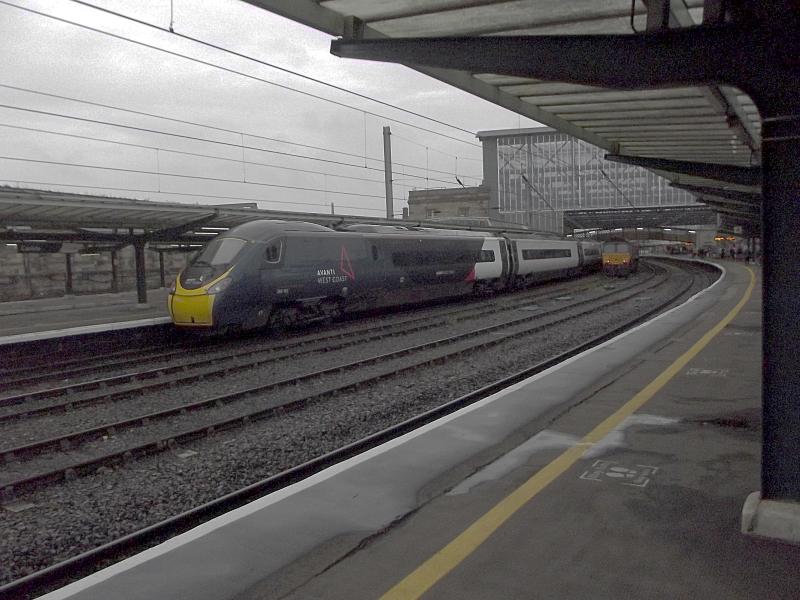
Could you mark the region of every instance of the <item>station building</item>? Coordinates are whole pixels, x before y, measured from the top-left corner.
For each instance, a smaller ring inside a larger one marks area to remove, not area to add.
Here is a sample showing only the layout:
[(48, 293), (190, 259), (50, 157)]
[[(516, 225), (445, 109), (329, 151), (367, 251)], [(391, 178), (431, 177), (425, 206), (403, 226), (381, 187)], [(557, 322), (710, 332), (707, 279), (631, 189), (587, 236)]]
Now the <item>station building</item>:
[(490, 198), (490, 217), (530, 227), (537, 230), (568, 233), (564, 218), (565, 211), (579, 209), (666, 207), (700, 205), (690, 193), (669, 186), (669, 182), (646, 168), (604, 160), (606, 151), (565, 133), (546, 127), (477, 132), (483, 146), (483, 185), (488, 189)]
[[(548, 127), (478, 132), (483, 148), (483, 185), (474, 187), (409, 191), (408, 218), (412, 220), (488, 220), (492, 223), (529, 227), (534, 230), (568, 234), (582, 227), (575, 220), (576, 211), (640, 211), (640, 216), (670, 212), (670, 223), (689, 226), (716, 226), (716, 220), (707, 206), (699, 202), (688, 192), (671, 186), (668, 180), (643, 167), (604, 160), (605, 151), (582, 140)], [(630, 225), (653, 226), (650, 222), (643, 222)]]

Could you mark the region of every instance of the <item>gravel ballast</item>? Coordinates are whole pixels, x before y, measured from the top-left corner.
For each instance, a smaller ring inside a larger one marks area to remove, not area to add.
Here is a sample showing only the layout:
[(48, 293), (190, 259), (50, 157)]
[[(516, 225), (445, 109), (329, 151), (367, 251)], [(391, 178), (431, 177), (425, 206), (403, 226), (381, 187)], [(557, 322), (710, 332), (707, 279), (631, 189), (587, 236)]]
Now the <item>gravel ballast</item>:
[[(303, 409), (180, 445), (154, 456), (138, 459), (14, 498), (15, 506), (33, 505), (18, 512), (0, 509), (0, 530), (4, 533), (0, 545), (0, 583), (5, 583), (240, 488), (362, 438), (566, 350), (649, 309), (673, 294), (695, 272), (674, 276), (671, 283), (646, 293), (647, 301), (628, 300), (555, 328), (507, 342), (492, 352), (471, 352), (457, 359), (415, 371), (413, 378), (402, 375), (313, 404)], [(304, 372), (397, 348), (399, 341), (391, 338), (368, 346), (352, 346), (339, 351), (306, 356), (294, 365), (285, 365), (278, 371), (239, 372), (233, 385), (228, 379), (209, 379), (201, 383), (210, 396), (234, 385), (263, 381), (297, 371)], [(197, 394), (194, 384), (141, 398), (141, 409)], [(701, 271), (689, 295), (708, 285), (716, 273)], [(101, 413), (109, 407), (91, 408), (87, 422), (113, 417)], [(425, 331), (403, 338), (403, 346), (426, 339)], [(101, 447), (121, 442), (110, 438), (96, 443)], [(4, 465), (3, 472), (14, 471), (14, 463)], [(341, 382), (358, 374), (342, 373)], [(333, 380), (326, 380), (322, 387), (333, 387)], [(82, 422), (77, 412), (69, 417)], [(490, 325), (492, 317), (479, 325)], [(284, 393), (304, 393), (300, 389)], [(402, 358), (394, 368), (402, 367)], [(45, 437), (37, 430), (36, 438)]]

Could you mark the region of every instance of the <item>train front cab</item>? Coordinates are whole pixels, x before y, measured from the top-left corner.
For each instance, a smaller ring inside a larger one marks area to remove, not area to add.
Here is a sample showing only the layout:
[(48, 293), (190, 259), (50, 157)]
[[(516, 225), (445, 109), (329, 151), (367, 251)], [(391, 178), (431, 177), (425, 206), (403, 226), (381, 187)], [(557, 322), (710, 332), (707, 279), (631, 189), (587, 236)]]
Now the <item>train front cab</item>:
[(220, 328), (223, 314), (220, 304), (225, 291), (233, 284), (234, 265), (236, 258), (247, 244), (247, 240), (221, 237), (210, 242), (177, 277), (168, 296), (168, 309), (173, 323), (181, 327), (210, 330)]
[(604, 242), (602, 250), (602, 265), (603, 271), (607, 276), (627, 277), (636, 270), (637, 262), (634, 248), (630, 243), (622, 240)]

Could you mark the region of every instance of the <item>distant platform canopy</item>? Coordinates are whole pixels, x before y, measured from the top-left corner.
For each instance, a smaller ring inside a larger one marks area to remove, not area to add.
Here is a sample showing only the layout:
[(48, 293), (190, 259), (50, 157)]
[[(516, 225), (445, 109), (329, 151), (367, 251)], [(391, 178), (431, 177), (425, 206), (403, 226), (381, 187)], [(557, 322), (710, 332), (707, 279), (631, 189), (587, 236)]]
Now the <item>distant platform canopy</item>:
[(717, 217), (715, 213), (710, 207), (700, 204), (691, 204), (687, 205), (658, 206), (635, 208), (608, 208), (576, 209), (566, 210), (564, 218), (565, 226), (570, 225), (567, 234), (573, 233), (577, 230), (589, 230), (621, 228), (658, 228), (672, 225), (689, 227), (703, 225), (717, 225)]

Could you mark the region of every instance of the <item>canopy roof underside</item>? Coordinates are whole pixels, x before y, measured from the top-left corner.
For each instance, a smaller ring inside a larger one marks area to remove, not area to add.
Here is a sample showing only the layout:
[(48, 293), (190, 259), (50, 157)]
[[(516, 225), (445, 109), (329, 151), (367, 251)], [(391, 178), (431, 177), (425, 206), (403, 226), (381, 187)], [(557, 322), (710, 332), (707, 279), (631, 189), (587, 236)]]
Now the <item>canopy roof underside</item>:
[[(761, 122), (756, 106), (747, 95), (736, 89), (721, 85), (629, 90), (612, 89), (495, 74), (407, 65), (451, 85), (602, 148), (610, 154), (750, 167), (760, 166)], [(523, 0), (302, 0), (244, 0), (334, 36), (353, 36), (352, 22), (360, 23), (357, 37), (362, 39), (479, 36), (635, 34), (648, 30), (648, 7), (662, 2), (637, 0), (632, 8), (630, 0), (571, 0), (557, 1)], [(670, 3), (669, 28), (683, 28), (704, 23), (704, 0), (674, 0)], [(746, 190), (760, 196), (760, 186), (753, 185)], [(708, 177), (712, 188), (727, 185)], [(659, 172), (670, 179), (677, 180), (670, 171)], [(718, 203), (728, 201), (724, 196), (714, 198)], [(701, 201), (710, 194), (697, 195)]]

